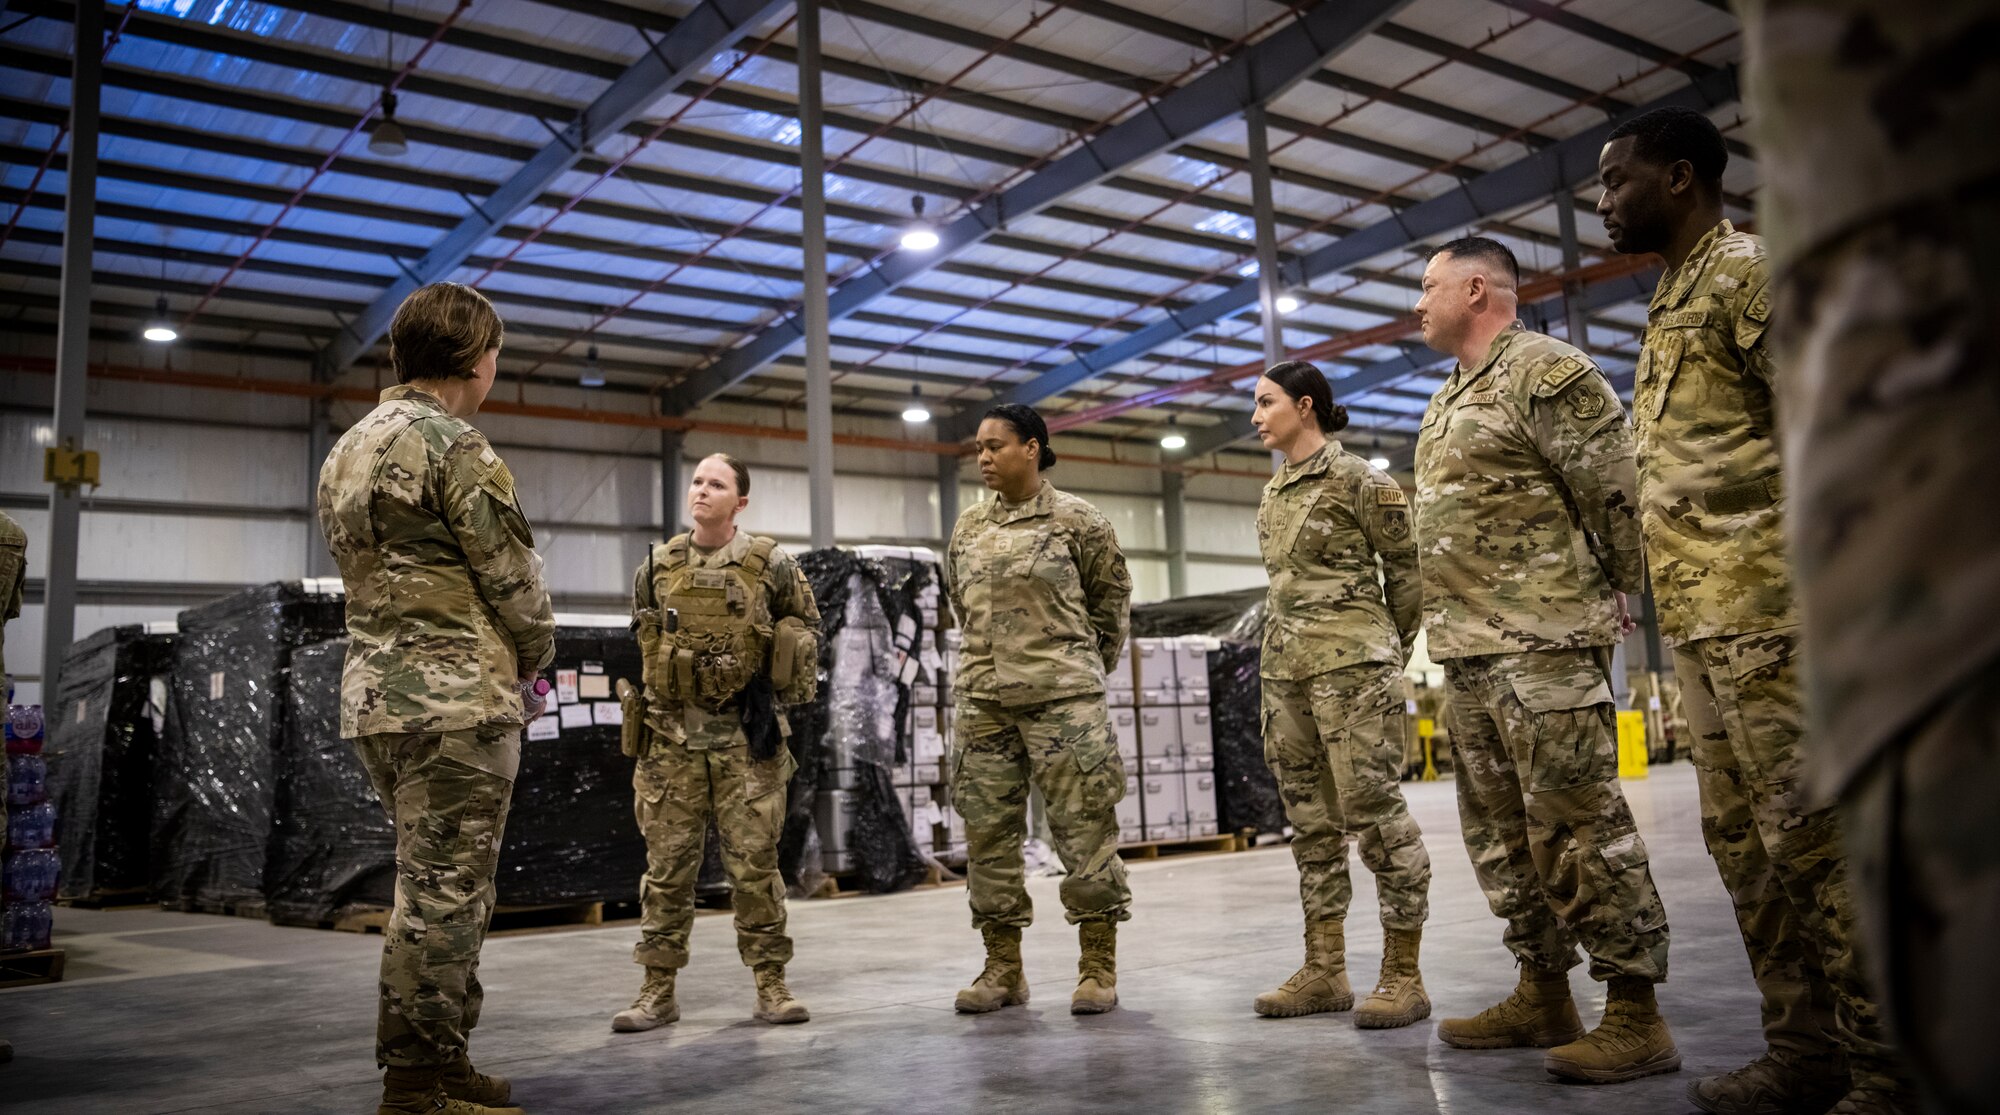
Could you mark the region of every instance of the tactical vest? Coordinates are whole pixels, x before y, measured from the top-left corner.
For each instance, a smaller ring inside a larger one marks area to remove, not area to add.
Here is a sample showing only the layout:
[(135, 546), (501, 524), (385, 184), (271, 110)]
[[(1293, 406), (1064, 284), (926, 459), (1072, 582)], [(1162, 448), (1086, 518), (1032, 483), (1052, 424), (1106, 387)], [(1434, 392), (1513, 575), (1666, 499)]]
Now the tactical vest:
[(711, 712), (722, 711), (768, 664), (774, 627), (763, 579), (776, 543), (768, 537), (757, 537), (741, 562), (713, 569), (692, 565), (688, 535), (681, 535), (652, 550), (649, 579), (662, 617), (671, 609), (677, 615), (671, 631), (663, 621), (652, 673), (669, 701), (697, 705)]

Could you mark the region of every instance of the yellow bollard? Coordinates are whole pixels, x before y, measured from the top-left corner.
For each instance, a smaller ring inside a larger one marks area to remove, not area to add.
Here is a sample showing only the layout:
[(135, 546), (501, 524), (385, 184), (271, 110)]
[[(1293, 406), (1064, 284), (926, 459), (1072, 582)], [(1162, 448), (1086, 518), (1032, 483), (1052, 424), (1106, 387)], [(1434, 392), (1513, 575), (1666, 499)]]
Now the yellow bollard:
[(1648, 777), (1648, 754), (1646, 736), (1646, 713), (1642, 711), (1622, 711), (1617, 712), (1617, 734), (1619, 765), (1619, 775), (1621, 779), (1644, 779)]

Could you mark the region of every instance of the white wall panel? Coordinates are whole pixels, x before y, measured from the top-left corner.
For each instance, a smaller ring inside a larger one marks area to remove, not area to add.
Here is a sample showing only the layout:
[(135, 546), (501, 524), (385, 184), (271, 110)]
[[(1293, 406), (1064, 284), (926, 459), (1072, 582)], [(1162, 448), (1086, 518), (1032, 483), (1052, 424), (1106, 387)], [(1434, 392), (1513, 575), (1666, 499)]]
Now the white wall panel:
[(1269, 583), (1262, 565), (1190, 561), (1188, 565), (1188, 589), (1191, 596), (1253, 588), (1265, 588)]
[[(1252, 557), (1260, 556), (1256, 530), (1256, 507), (1207, 501), (1188, 501), (1186, 508), (1186, 542), (1190, 553), (1238, 555)], [(1261, 576), (1261, 568), (1254, 570)]]
[[(256, 430), (111, 419), (90, 419), (86, 445), (100, 453), (102, 486), (89, 494), (109, 498), (162, 500), (269, 507), (300, 507), (306, 491), (306, 435), (284, 430)], [(41, 478), (42, 450), (52, 442), (48, 420), (30, 414), (0, 413), (0, 491), (39, 494), (47, 492)]]

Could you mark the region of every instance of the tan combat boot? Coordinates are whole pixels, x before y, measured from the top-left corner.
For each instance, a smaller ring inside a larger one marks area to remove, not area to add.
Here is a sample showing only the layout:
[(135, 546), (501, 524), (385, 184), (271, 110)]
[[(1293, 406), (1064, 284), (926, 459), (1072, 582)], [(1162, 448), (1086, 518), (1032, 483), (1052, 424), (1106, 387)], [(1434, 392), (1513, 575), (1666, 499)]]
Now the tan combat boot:
[(676, 969), (648, 966), (642, 989), (632, 1005), (613, 1016), (612, 1025), (614, 1032), (641, 1032), (678, 1021), (680, 1013), (675, 995)]
[(1081, 948), (1078, 984), (1073, 994), (1070, 1008), (1073, 1015), (1096, 1014), (1111, 1011), (1117, 1004), (1115, 961), (1116, 924), (1112, 922), (1085, 922), (1079, 928)]
[(1022, 963), (1020, 947), (1021, 931), (1018, 927), (994, 927), (981, 930), (986, 950), (986, 966), (970, 987), (960, 991), (955, 1000), (955, 1009), (962, 1013), (987, 1013), (1007, 1006), (1026, 1004), (1029, 1000), (1029, 990)]
[(1667, 1026), (1658, 1012), (1652, 982), (1642, 977), (1613, 977), (1608, 983), (1606, 1009), (1599, 1026), (1578, 1040), (1552, 1049), (1545, 1055), (1544, 1068), (1554, 1076), (1578, 1082), (1598, 1084), (1619, 1083), (1650, 1075), (1678, 1071), (1682, 1061)]
[(1848, 1092), (1848, 1074), (1832, 1056), (1811, 1058), (1786, 1050), (1773, 1048), (1746, 1065), (1731, 1072), (1705, 1077), (1690, 1083), (1686, 1093), (1689, 1102), (1708, 1115), (1769, 1115), (1786, 1112), (1824, 1112)]
[(441, 1084), (442, 1070), (438, 1066), (416, 1068), (391, 1067), (385, 1071), (383, 1096), (376, 1115), (526, 1115), (520, 1107), (493, 1107), (447, 1096)]
[(1291, 1017), (1352, 1009), (1354, 997), (1345, 972), (1344, 943), (1344, 924), (1336, 919), (1307, 922), (1304, 935), (1306, 952), (1304, 965), (1277, 989), (1258, 996), (1252, 1005), (1257, 1014), (1268, 1017)]
[(1420, 931), (1385, 930), (1384, 951), (1381, 973), (1372, 993), (1354, 1010), (1354, 1024), (1360, 1028), (1396, 1028), (1410, 1025), (1429, 1016), (1432, 1008), (1419, 969)]
[(1436, 1030), (1443, 1043), (1462, 1049), (1489, 1049), (1523, 1047), (1547, 1048), (1578, 1040), (1584, 1033), (1570, 990), (1566, 972), (1546, 972), (1523, 965), (1516, 989), (1503, 1001), (1473, 1017), (1444, 1019)]
[(766, 962), (755, 965), (754, 972), (757, 994), (756, 1008), (752, 1017), (760, 1021), (775, 1024), (793, 1024), (807, 1022), (810, 1016), (806, 1006), (792, 995), (785, 982), (783, 963)]
[(440, 1078), (440, 1084), (444, 1093), (448, 1098), (491, 1107), (503, 1106), (511, 1099), (511, 1083), (507, 1078), (478, 1072), (471, 1063), (468, 1056), (461, 1054), (457, 1061), (446, 1066)]

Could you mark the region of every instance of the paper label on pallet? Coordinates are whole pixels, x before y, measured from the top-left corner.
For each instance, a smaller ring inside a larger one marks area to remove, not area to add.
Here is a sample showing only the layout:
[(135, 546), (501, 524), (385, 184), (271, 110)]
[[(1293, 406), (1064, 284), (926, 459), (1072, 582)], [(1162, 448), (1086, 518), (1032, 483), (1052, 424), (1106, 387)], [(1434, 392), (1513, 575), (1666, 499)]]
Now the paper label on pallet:
[(560, 721), (558, 716), (544, 715), (527, 726), (526, 737), (532, 741), (542, 741), (556, 739), (560, 737)]
[(589, 664), (586, 664), (586, 671), (578, 678), (577, 698), (584, 701), (599, 701), (608, 699), (611, 693), (610, 679), (601, 673), (594, 674), (587, 672)]
[(604, 673), (604, 668), (602, 662), (596, 662), (586, 661), (581, 664), (581, 672), (585, 675), (600, 675)]
[(73, 723), (80, 724), (84, 722), (87, 717), (88, 700), (86, 698), (77, 700)]
[(556, 674), (556, 683), (555, 694), (558, 703), (564, 705), (576, 703), (579, 699), (578, 688), (578, 671), (573, 669), (557, 669)]
[(211, 673), (209, 680), (209, 700), (221, 700), (224, 694), (225, 676), (224, 671), (216, 671)]
[(592, 714), (594, 723), (598, 725), (622, 725), (622, 705), (615, 701), (603, 701), (591, 703)]
[(578, 703), (559, 706), (559, 720), (561, 728), (580, 728), (589, 727), (593, 723), (590, 705)]

